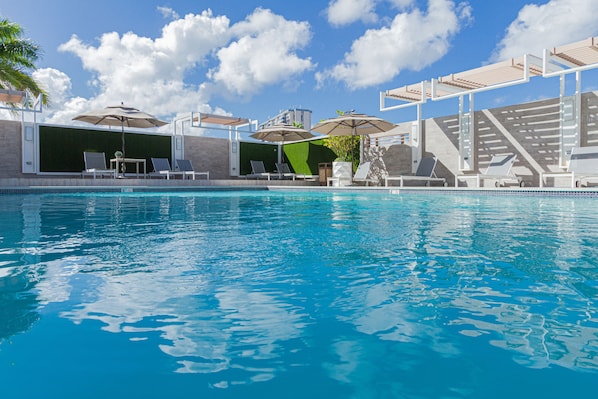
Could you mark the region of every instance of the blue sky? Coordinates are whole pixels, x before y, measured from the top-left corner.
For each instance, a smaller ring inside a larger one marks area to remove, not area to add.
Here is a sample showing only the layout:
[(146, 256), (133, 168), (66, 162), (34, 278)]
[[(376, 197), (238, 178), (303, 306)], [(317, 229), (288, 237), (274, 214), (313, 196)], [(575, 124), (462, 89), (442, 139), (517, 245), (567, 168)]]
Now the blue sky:
[[(34, 76), (48, 88), (53, 104), (43, 112), (42, 121), (69, 125), (72, 117), (89, 110), (123, 102), (168, 120), (179, 114), (195, 111), (221, 113), (264, 121), (284, 109), (298, 107), (313, 110), (312, 122), (336, 115), (335, 110), (348, 110), (380, 116), (397, 123), (416, 118), (413, 110), (379, 112), (379, 92), (527, 53), (541, 54), (541, 49), (574, 42), (598, 35), (598, 23), (594, 16), (598, 0), (514, 0), (504, 1), (482, 0), (455, 1), (445, 0), (306, 0), (298, 2), (276, 0), (161, 0), (105, 0), (98, 2), (75, 0), (0, 0), (0, 15), (25, 27), (26, 36), (40, 45), (44, 52)], [(476, 110), (558, 96), (558, 79), (535, 78), (532, 84), (480, 94), (476, 98)], [(458, 109), (455, 101), (447, 100), (425, 105), (423, 117), (454, 114)], [(583, 91), (598, 89), (595, 72), (583, 74)]]

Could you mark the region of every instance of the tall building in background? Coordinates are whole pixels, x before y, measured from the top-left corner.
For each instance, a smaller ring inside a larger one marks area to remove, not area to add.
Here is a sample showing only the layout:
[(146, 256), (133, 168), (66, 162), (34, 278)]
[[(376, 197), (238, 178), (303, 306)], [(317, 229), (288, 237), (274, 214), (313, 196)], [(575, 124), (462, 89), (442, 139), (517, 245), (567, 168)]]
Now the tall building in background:
[(279, 114), (272, 118), (271, 118), (259, 125), (258, 129), (262, 129), (268, 127), (278, 125), (295, 125), (299, 124), (306, 129), (311, 129), (311, 117), (312, 111), (305, 109), (299, 109), (289, 109), (281, 111)]

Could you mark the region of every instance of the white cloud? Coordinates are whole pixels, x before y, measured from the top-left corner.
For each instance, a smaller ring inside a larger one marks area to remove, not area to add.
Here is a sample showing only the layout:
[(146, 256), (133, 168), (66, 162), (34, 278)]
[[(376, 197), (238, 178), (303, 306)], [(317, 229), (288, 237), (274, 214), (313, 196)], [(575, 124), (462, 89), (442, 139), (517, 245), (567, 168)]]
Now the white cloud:
[(89, 110), (88, 100), (80, 97), (73, 97), (72, 91), (72, 83), (70, 77), (63, 72), (52, 68), (43, 68), (33, 72), (32, 77), (49, 93), (50, 102), (44, 111), (43, 116), (44, 122), (58, 124), (70, 124), (73, 116), (79, 113)]
[(219, 66), (210, 70), (208, 76), (219, 86), (224, 88), (233, 95), (248, 96), (267, 85), (279, 83), (290, 83), (302, 73), (315, 67), (309, 58), (302, 58), (297, 55), (296, 51), (306, 46), (311, 38), (309, 23), (290, 21), (267, 10), (259, 8), (244, 21), (238, 23), (231, 27), (231, 31), (238, 39), (219, 50), (216, 55), (219, 61)]
[(495, 50), (491, 58), (493, 62), (523, 55), (529, 53), (541, 56), (543, 49), (582, 40), (588, 37), (598, 34), (598, 27), (595, 16), (596, 2), (587, 0), (552, 0), (543, 5), (529, 4), (521, 9), (516, 20), (512, 22), (506, 31), (505, 37), (501, 41)]
[(180, 17), (178, 13), (171, 8), (169, 7), (162, 6), (158, 6), (157, 9), (162, 15), (164, 18), (173, 19), (179, 19)]
[(42, 68), (44, 69), (39, 69), (33, 72), (32, 77), (37, 82), (49, 93), (51, 93), (51, 102), (50, 106), (60, 105), (64, 103), (68, 98), (72, 96), (72, 91), (71, 93), (72, 86), (70, 77), (63, 72), (52, 68)]
[(469, 21), (471, 10), (467, 3), (456, 5), (452, 0), (429, 0), (428, 10), (426, 14), (419, 9), (414, 9), (408, 12), (398, 14), (389, 26), (378, 29), (369, 30), (352, 44), (351, 49), (345, 56), (344, 60), (332, 68), (315, 74), (320, 86), (327, 80), (334, 80), (343, 82), (351, 89), (359, 89), (382, 83), (391, 80), (404, 69), (418, 71), (438, 60), (446, 54), (450, 46), (450, 40), (461, 28), (461, 23)]
[(330, 2), (326, 12), (329, 23), (334, 26), (340, 26), (349, 24), (361, 20), (362, 22), (369, 23), (375, 22), (379, 19), (374, 11), (376, 0), (334, 0)]
[(389, 3), (396, 8), (403, 10), (407, 9), (415, 3), (415, 0), (388, 0)]
[(162, 30), (162, 35), (155, 40), (139, 36), (132, 32), (121, 35), (115, 32), (102, 34), (98, 47), (83, 43), (76, 35), (60, 46), (59, 50), (73, 53), (81, 59), (84, 68), (92, 73), (93, 78), (90, 82), (99, 93), (90, 101), (90, 107), (99, 108), (109, 104), (123, 102), (157, 115), (168, 115), (181, 110), (194, 110), (205, 100), (198, 85), (188, 84), (184, 82), (185, 75), (203, 61), (215, 47), (225, 44), (228, 40), (229, 20), (225, 17), (216, 17), (208, 10), (198, 15), (190, 14), (181, 19), (170, 22)]
[[(66, 123), (76, 114), (86, 109), (102, 107), (123, 102), (158, 116), (169, 116), (177, 113), (199, 110), (210, 113), (214, 110), (209, 104), (213, 93), (238, 95), (248, 98), (267, 85), (291, 82), (298, 79), (299, 74), (314, 67), (309, 58), (301, 58), (295, 52), (308, 44), (311, 38), (309, 23), (288, 21), (270, 11), (258, 8), (247, 19), (231, 26), (228, 18), (224, 16), (214, 16), (210, 10), (173, 20), (164, 26), (160, 37), (154, 39), (140, 36), (132, 32), (121, 34), (114, 32), (102, 34), (97, 45), (85, 43), (74, 34), (70, 40), (59, 47), (60, 51), (72, 53), (80, 59), (84, 69), (92, 73), (89, 83), (96, 93), (91, 99), (69, 98), (70, 79), (57, 71), (51, 72), (60, 77), (54, 83), (50, 77), (42, 80), (53, 86), (49, 88), (52, 99), (65, 109), (45, 117), (56, 123)], [(173, 17), (176, 13), (168, 8), (160, 11)], [(51, 71), (39, 70), (40, 76), (47, 76)]]

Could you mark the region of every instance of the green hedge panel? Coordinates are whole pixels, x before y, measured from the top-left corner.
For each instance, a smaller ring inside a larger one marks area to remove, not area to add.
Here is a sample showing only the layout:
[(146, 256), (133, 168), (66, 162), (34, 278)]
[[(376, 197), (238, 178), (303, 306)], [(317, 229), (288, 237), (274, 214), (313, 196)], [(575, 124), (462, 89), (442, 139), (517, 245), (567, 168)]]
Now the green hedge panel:
[(278, 146), (276, 145), (259, 143), (241, 142), (240, 145), (240, 175), (252, 174), (250, 162), (252, 160), (263, 160), (266, 171), (273, 172), (276, 170), (276, 163), (278, 159)]
[[(114, 153), (121, 149), (121, 132), (116, 130), (110, 131), (102, 131), (50, 126), (39, 126), (40, 148), (40, 172), (81, 172), (84, 168), (83, 151), (103, 152), (106, 154), (108, 167), (108, 160), (114, 157)], [(152, 171), (151, 157), (158, 157), (171, 159), (171, 137), (149, 134), (129, 133), (125, 132), (126, 158), (146, 158), (148, 172)]]

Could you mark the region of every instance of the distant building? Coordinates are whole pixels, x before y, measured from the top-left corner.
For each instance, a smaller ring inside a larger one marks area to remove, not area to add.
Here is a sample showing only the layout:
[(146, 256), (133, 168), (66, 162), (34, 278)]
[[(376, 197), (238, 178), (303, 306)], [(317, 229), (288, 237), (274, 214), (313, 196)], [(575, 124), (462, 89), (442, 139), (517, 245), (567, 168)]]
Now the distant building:
[(271, 118), (259, 125), (258, 129), (262, 129), (268, 127), (278, 125), (290, 125), (299, 124), (303, 126), (304, 128), (309, 130), (311, 127), (311, 117), (312, 111), (305, 109), (288, 109), (283, 111), (282, 111), (277, 115), (275, 117)]

